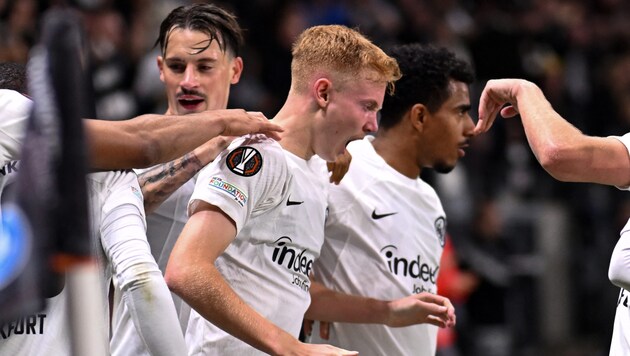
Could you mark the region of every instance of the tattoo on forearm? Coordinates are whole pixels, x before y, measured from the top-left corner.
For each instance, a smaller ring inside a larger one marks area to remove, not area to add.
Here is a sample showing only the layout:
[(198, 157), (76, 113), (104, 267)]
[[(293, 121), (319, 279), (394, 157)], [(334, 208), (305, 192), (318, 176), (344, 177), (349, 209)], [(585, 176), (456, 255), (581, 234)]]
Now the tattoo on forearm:
[(155, 209), (175, 191), (194, 176), (197, 172), (203, 168), (203, 164), (192, 151), (182, 157), (173, 161), (157, 166), (138, 175), (138, 180), (144, 196), (144, 203), (147, 213)]

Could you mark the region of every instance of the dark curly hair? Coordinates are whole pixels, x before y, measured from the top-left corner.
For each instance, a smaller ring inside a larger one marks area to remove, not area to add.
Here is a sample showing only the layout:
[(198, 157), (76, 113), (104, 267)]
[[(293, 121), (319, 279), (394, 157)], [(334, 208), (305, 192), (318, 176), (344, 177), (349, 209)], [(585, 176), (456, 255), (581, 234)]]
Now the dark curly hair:
[(0, 62), (0, 89), (8, 89), (13, 90), (19, 92), (23, 94), (27, 94), (26, 68), (24, 64), (13, 62)]
[(165, 54), (168, 44), (168, 38), (172, 30), (178, 28), (202, 32), (210, 36), (210, 40), (204, 47), (196, 48), (200, 53), (209, 47), (213, 40), (217, 40), (222, 51), (229, 52), (234, 56), (238, 56), (244, 43), (243, 32), (234, 15), (223, 9), (213, 4), (198, 3), (190, 5), (181, 6), (173, 10), (162, 22), (160, 28), (159, 36), (154, 45), (160, 45), (162, 54)]
[(418, 44), (408, 44), (393, 47), (388, 54), (397, 60), (402, 74), (402, 78), (395, 82), (395, 91), (393, 95), (385, 95), (379, 126), (385, 129), (395, 126), (412, 106), (417, 103), (423, 103), (431, 113), (437, 111), (449, 97), (449, 79), (470, 84), (474, 81), (474, 72), (469, 64), (455, 56), (452, 52), (445, 48)]

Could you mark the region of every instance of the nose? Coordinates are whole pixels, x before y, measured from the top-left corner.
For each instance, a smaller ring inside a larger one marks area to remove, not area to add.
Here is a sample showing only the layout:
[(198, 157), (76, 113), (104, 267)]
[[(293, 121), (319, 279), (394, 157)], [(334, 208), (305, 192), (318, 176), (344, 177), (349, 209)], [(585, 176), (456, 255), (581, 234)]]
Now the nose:
[(470, 137), (474, 136), (474, 132), (475, 124), (469, 114), (466, 114), (467, 117), (465, 121), (464, 128), (464, 134), (466, 137)]
[(191, 89), (197, 87), (199, 84), (197, 75), (197, 71), (195, 70), (194, 66), (190, 65), (188, 65), (184, 71), (184, 75), (180, 84), (180, 86), (186, 89)]
[(370, 113), (368, 117), (368, 121), (366, 123), (363, 128), (364, 133), (376, 132), (378, 129), (377, 117), (377, 113), (375, 111), (374, 113)]

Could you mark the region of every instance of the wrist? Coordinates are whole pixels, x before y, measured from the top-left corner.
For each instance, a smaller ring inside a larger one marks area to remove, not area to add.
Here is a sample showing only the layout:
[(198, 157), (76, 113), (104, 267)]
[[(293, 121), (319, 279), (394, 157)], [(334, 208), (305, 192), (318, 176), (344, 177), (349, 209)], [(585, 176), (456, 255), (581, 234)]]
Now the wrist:
[(290, 350), (292, 350), (301, 342), (288, 333), (278, 328), (272, 332), (276, 335), (272, 335), (268, 340), (271, 340), (267, 346), (266, 344), (268, 350), (263, 350), (273, 355), (289, 355), (291, 354)]
[(392, 301), (386, 301), (374, 299), (371, 299), (370, 302), (371, 307), (368, 310), (368, 314), (373, 316), (372, 320), (367, 321), (370, 323), (379, 324), (390, 326), (391, 322), (393, 308)]

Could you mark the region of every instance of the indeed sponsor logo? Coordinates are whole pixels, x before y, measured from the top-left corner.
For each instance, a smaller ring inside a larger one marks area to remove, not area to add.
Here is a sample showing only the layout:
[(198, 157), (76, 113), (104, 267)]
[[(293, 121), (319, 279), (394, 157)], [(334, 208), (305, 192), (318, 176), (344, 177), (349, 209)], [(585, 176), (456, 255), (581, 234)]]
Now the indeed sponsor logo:
[(380, 250), (386, 260), (387, 265), (390, 272), (398, 276), (410, 277), (415, 279), (419, 279), (424, 282), (428, 282), (435, 286), (436, 282), (439, 266), (433, 266), (423, 261), (421, 256), (419, 255), (412, 259), (408, 259), (404, 257), (397, 256), (397, 247), (392, 245), (387, 245)]
[(300, 251), (291, 245), (292, 239), (287, 236), (282, 236), (274, 242), (274, 247), (272, 255), (272, 261), (280, 265), (285, 267), (293, 273), (292, 283), (305, 291), (308, 291), (310, 287), (310, 281), (307, 279), (311, 272), (314, 259), (306, 249)]

